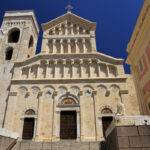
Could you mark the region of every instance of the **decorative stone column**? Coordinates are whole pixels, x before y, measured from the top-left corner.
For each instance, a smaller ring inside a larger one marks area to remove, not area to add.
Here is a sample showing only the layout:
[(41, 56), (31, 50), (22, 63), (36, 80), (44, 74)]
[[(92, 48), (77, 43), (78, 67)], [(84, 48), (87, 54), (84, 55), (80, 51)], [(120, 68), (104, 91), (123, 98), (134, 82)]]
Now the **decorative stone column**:
[(31, 67), (28, 67), (28, 79), (31, 79), (32, 78), (31, 73)]
[(60, 112), (58, 110), (56, 113), (57, 117), (56, 128), (56, 138), (60, 138)]
[(77, 54), (80, 53), (80, 52), (78, 44), (78, 39), (75, 39), (75, 43), (76, 47), (75, 45), (76, 48), (76, 52)]
[(40, 139), (40, 131), (41, 121), (42, 113), (43, 109), (42, 111), (43, 107), (43, 101), (42, 96), (43, 92), (41, 91), (39, 91), (38, 95), (37, 93), (38, 105), (38, 110), (37, 114), (38, 113), (37, 117), (37, 121), (36, 125), (37, 123), (36, 130), (35, 134), (36, 132), (35, 137), (35, 138), (38, 142)]
[(53, 53), (56, 54), (57, 52), (56, 43), (56, 39), (53, 39)]
[(77, 140), (80, 140), (81, 133), (80, 124), (81, 126), (80, 119), (80, 111), (76, 111), (77, 115), (75, 116), (77, 116), (76, 121), (77, 119), (76, 123), (77, 121)]
[(97, 64), (98, 70), (98, 77), (101, 77), (101, 70), (100, 66), (100, 62), (99, 60)]
[(95, 31), (93, 29), (91, 32), (90, 30), (91, 38), (90, 40), (91, 44), (92, 52), (96, 52), (96, 48), (97, 50), (96, 46), (95, 33)]
[(86, 38), (82, 39), (83, 49), (83, 53), (86, 53), (87, 52), (86, 43), (86, 39), (84, 39)]
[(77, 26), (77, 35), (79, 35), (80, 34), (79, 29), (81, 27)]
[(70, 32), (72, 36), (73, 34), (73, 26), (72, 22), (70, 28), (71, 32)]
[(63, 39), (60, 39), (60, 53), (63, 54), (64, 54), (63, 43)]
[(67, 40), (68, 48), (68, 53), (71, 54), (71, 40), (69, 39)]
[(106, 65), (107, 75), (108, 78), (109, 76), (109, 67), (110, 66)]

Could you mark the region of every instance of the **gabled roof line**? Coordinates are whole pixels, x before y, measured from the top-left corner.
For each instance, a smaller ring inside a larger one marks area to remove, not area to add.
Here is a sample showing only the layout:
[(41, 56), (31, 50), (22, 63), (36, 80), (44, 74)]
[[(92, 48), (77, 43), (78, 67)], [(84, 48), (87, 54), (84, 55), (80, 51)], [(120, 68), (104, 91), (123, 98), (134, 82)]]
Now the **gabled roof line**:
[(77, 16), (77, 15), (70, 12), (68, 12), (64, 14), (46, 23), (44, 23), (41, 25), (43, 30), (47, 29), (47, 27), (45, 27), (53, 22), (57, 22), (56, 21), (63, 18), (64, 17), (66, 17), (70, 15), (71, 16), (73, 16), (85, 22), (86, 22), (94, 27), (95, 30), (96, 28), (96, 23), (94, 22), (92, 22), (79, 16)]

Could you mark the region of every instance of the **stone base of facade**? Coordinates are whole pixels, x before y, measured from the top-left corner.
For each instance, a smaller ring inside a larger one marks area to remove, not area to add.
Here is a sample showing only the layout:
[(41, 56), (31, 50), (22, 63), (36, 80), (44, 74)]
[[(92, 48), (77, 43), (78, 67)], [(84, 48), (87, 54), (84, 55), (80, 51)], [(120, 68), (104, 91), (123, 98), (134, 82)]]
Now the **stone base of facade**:
[[(150, 148), (150, 125), (147, 125), (147, 121), (148, 123), (150, 119), (150, 117), (146, 117), (149, 119), (147, 120), (145, 120), (145, 126), (144, 124), (134, 125), (136, 124), (130, 125), (123, 125), (123, 120), (121, 124), (114, 121), (110, 126), (106, 132), (107, 136), (106, 141), (108, 150), (144, 150), (149, 150)], [(127, 118), (127, 116), (125, 122), (128, 120), (131, 124), (131, 117)], [(145, 116), (142, 116), (138, 118), (141, 119), (141, 120), (145, 118)], [(135, 120), (136, 117), (132, 117), (132, 120)]]

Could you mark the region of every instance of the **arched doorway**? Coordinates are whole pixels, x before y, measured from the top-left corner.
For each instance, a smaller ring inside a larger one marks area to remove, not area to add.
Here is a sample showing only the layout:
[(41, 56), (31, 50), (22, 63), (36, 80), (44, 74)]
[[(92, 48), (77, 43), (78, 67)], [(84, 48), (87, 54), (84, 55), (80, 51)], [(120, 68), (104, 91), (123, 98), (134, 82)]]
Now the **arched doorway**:
[[(35, 122), (35, 118), (30, 116), (36, 115), (34, 114), (36, 113), (32, 110), (30, 109), (25, 112), (26, 118), (25, 116), (24, 121), (23, 130), (22, 139), (32, 139), (34, 135), (34, 130)], [(28, 117), (29, 116), (31, 117)]]
[(76, 111), (61, 111), (60, 120), (60, 139), (75, 139), (77, 138), (77, 134), (76, 121)]
[(77, 99), (74, 99), (74, 96), (70, 95), (65, 95), (67, 96), (62, 97), (57, 107), (58, 121), (58, 133), (57, 131), (58, 135), (59, 138), (64, 140), (65, 139), (76, 139), (80, 137), (80, 124), (79, 105)]
[(106, 107), (107, 108), (103, 108), (101, 111), (101, 113), (102, 117), (101, 115), (102, 119), (102, 123), (103, 135), (105, 139), (106, 137), (106, 133), (105, 135), (106, 131), (110, 125), (113, 120), (113, 113), (111, 109)]

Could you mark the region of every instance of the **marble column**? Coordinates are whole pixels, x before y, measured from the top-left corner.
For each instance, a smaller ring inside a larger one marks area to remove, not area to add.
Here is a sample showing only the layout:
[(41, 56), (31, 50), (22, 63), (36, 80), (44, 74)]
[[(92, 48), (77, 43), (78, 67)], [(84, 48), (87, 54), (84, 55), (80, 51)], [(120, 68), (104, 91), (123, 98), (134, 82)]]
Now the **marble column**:
[(68, 53), (71, 53), (71, 40), (69, 39), (67, 40), (68, 48)]
[(81, 52), (80, 51), (78, 43), (78, 39), (75, 39), (76, 51), (77, 54)]
[(108, 78), (109, 76), (109, 67), (110, 66), (106, 65), (107, 75)]
[(63, 54), (64, 54), (63, 43), (63, 39), (61, 39), (60, 42), (60, 53)]
[(87, 53), (86, 43), (86, 39), (84, 39), (82, 40), (83, 48), (83, 53)]
[(100, 62), (97, 63), (98, 67), (97, 65), (98, 69), (98, 77), (101, 77), (101, 73)]
[(53, 39), (53, 53), (56, 54), (57, 52), (56, 43), (56, 39)]
[(71, 22), (70, 30), (70, 34), (73, 35), (73, 24)]
[(60, 136), (60, 111), (57, 111), (56, 113), (57, 117), (56, 126), (56, 138), (59, 138)]
[(28, 72), (28, 79), (31, 79), (32, 78), (31, 73), (31, 67), (29, 67)]

